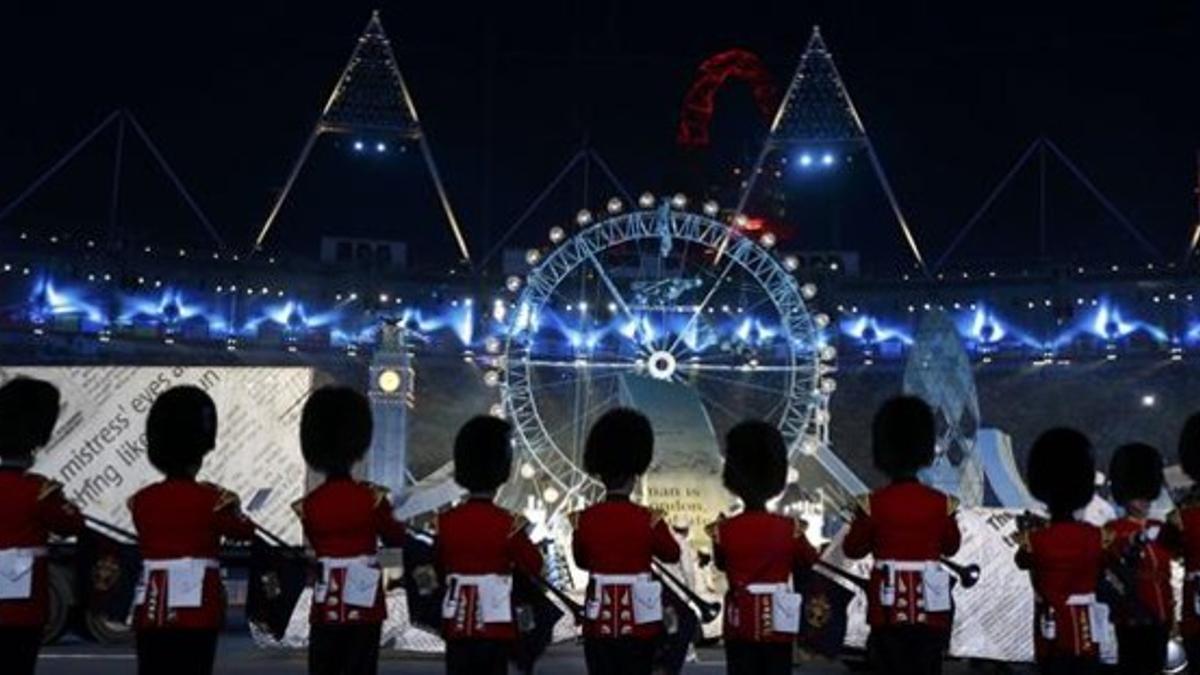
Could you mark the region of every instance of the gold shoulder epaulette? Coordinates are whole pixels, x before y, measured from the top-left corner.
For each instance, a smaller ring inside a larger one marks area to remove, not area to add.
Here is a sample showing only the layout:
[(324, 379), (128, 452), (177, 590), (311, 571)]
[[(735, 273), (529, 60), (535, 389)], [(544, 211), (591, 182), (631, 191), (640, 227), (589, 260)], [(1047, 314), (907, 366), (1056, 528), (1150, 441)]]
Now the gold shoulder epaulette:
[(866, 494), (864, 495), (860, 495), (855, 498), (857, 507), (865, 515), (871, 515), (871, 494)]
[(1032, 540), (1030, 534), (1030, 532), (1021, 530), (1014, 533), (1013, 538), (1017, 545), (1018, 549), (1027, 553), (1032, 553)]
[(373, 499), (373, 506), (377, 507), (386, 500), (390, 499), (390, 490), (383, 486), (370, 482), (364, 481), (361, 483), (372, 491)]
[(793, 520), (793, 538), (796, 539), (807, 538), (808, 524), (806, 520), (796, 515)]
[(578, 509), (577, 511), (573, 511), (567, 514), (567, 519), (572, 530), (577, 530), (580, 522), (583, 511)]
[(960, 501), (956, 498), (952, 496), (947, 495), (947, 515), (954, 515), (957, 511), (960, 505)]
[(1107, 549), (1113, 544), (1116, 539), (1116, 533), (1112, 528), (1106, 525), (1100, 528), (1101, 538), (1101, 544), (1103, 548)]
[(650, 513), (650, 524), (652, 528), (656, 527), (661, 523), (667, 521), (667, 516), (666, 512), (660, 509), (649, 509)]
[(714, 545), (720, 543), (720, 531), (721, 525), (725, 519), (724, 514), (720, 514), (716, 520), (705, 525), (705, 532)]
[(508, 536), (511, 537), (523, 532), (525, 532), (530, 522), (522, 515), (518, 514), (513, 514), (512, 518), (512, 522)]
[(218, 491), (218, 497), (213, 508), (214, 512), (223, 510), (227, 508), (239, 506), (240, 500), (237, 494), (229, 490), (213, 485)]
[(305, 498), (300, 498), (291, 503), (291, 508), (295, 514), (298, 518), (303, 519), (304, 517), (304, 506)]
[(62, 490), (63, 488), (63, 484), (57, 481), (43, 477), (37, 496), (37, 500), (40, 501), (45, 499)]

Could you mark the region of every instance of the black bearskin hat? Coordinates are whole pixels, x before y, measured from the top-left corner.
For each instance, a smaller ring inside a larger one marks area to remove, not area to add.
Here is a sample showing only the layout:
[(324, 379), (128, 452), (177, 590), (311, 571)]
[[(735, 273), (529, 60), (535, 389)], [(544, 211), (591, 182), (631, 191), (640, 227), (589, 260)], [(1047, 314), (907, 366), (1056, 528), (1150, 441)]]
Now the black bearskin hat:
[(55, 386), (45, 381), (19, 376), (0, 387), (0, 459), (21, 461), (31, 457), (34, 450), (47, 444), (50, 439), (59, 414), (60, 392)]
[(1184, 471), (1193, 481), (1200, 482), (1200, 411), (1189, 417), (1185, 423), (1180, 437), (1178, 449), (1178, 457)]
[(188, 475), (199, 468), (205, 455), (215, 447), (217, 428), (217, 414), (215, 405), (211, 397), (200, 388), (193, 386), (177, 386), (166, 391), (157, 398), (151, 408), (146, 421), (147, 454), (152, 465), (167, 476), (179, 476)]
[(586, 472), (597, 477), (609, 488), (614, 488), (646, 472), (653, 458), (654, 434), (649, 420), (638, 411), (627, 408), (614, 408), (598, 418), (589, 431), (585, 444), (584, 467)]
[(1162, 489), (1164, 481), (1162, 456), (1155, 447), (1143, 443), (1130, 443), (1119, 447), (1112, 456), (1109, 467), (1109, 479), (1113, 499), (1120, 504), (1139, 499), (1152, 501), (1158, 497)]
[(471, 492), (494, 492), (509, 479), (512, 461), (511, 426), (507, 421), (491, 416), (476, 416), (464, 424), (457, 433), (454, 443), (454, 480), (462, 487)]
[(888, 400), (880, 408), (874, 417), (872, 431), (872, 450), (874, 466), (890, 478), (911, 477), (920, 469), (930, 464), (934, 458), (936, 438), (936, 426), (932, 410), (922, 399), (912, 396), (899, 396)]
[(302, 411), (300, 427), (301, 450), (306, 463), (315, 470), (325, 474), (347, 474), (353, 465), (365, 455), (371, 444), (373, 433), (373, 420), (370, 405), (366, 397), (352, 388), (341, 386), (325, 386), (314, 391), (309, 397)]
[(1028, 486), (1033, 496), (1047, 506), (1052, 515), (1065, 515), (1086, 506), (1093, 496), (1095, 488), (1095, 463), (1091, 442), (1083, 433), (1071, 428), (1054, 428), (1043, 433), (1036, 439), (1029, 452), (1026, 475)]
[(785, 487), (788, 467), (786, 446), (779, 430), (766, 422), (751, 420), (739, 423), (727, 433), (724, 455), (723, 480), (725, 486), (747, 504), (762, 504), (780, 494)]

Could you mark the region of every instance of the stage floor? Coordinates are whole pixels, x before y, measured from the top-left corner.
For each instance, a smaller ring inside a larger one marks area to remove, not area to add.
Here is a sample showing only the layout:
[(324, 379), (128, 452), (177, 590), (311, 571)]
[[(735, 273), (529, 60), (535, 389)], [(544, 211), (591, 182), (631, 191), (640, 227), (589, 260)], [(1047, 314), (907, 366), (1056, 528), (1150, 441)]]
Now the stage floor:
[[(102, 647), (88, 642), (69, 642), (44, 649), (37, 670), (39, 675), (79, 675), (103, 672), (107, 675), (132, 675), (137, 671), (134, 656), (130, 647)], [(244, 635), (229, 634), (221, 636), (216, 673), (245, 674), (294, 674), (306, 672), (305, 654), (298, 651), (263, 651), (254, 646), (250, 639)], [(418, 675), (436, 675), (444, 672), (441, 660), (434, 658), (385, 651), (380, 666), (380, 673), (400, 673)], [(538, 672), (550, 675), (583, 675), (585, 671), (581, 648), (576, 645), (560, 645), (551, 649), (539, 665)], [(698, 662), (689, 663), (683, 672), (687, 675), (714, 675), (725, 672), (723, 653), (718, 649), (701, 649)], [(1008, 668), (994, 664), (969, 664), (952, 661), (946, 669), (947, 674), (986, 673), (1033, 673), (1032, 668), (1021, 666)], [(853, 672), (843, 665), (826, 662), (801, 663), (796, 672), (818, 675)]]

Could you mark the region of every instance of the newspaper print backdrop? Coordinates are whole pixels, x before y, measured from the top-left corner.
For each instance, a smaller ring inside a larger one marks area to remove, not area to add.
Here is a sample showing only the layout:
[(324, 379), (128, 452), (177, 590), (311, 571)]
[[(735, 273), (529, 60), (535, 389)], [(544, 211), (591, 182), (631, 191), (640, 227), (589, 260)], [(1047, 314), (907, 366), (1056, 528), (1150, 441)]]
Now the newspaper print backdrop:
[[(981, 567), (980, 581), (971, 589), (956, 587), (954, 591), (955, 617), (950, 652), (954, 657), (1016, 662), (1027, 662), (1033, 660), (1033, 595), (1028, 574), (1015, 566), (1016, 510), (985, 508), (962, 508), (958, 514), (958, 523), (963, 536), (961, 548), (952, 559), (963, 564), (975, 563)], [(857, 592), (848, 609), (849, 615), (846, 645), (858, 648), (865, 647), (868, 629), (865, 623), (866, 600), (863, 592)], [(846, 561), (841, 554), (841, 541), (845, 534), (844, 530), (834, 538), (823, 557), (827, 562), (862, 576), (869, 575), (871, 561)]]
[(302, 496), (305, 485), (305, 466), (299, 450), (298, 429), (300, 409), (315, 380), (312, 368), (90, 366), (86, 367), (0, 367), (0, 383), (20, 375), (43, 379), (58, 385), (62, 394), (61, 414), (51, 443), (35, 457), (34, 471), (65, 484), (65, 494), (88, 514), (127, 528), (131, 525), (126, 501), (136, 490), (162, 477), (145, 459), (145, 418), (156, 396), (172, 386), (188, 384), (204, 388), (216, 402), (219, 422), (217, 449), (207, 456), (199, 478), (221, 484), (241, 496), (243, 508), (258, 523), (296, 544), (302, 539), (299, 526), (290, 509), (291, 502)]

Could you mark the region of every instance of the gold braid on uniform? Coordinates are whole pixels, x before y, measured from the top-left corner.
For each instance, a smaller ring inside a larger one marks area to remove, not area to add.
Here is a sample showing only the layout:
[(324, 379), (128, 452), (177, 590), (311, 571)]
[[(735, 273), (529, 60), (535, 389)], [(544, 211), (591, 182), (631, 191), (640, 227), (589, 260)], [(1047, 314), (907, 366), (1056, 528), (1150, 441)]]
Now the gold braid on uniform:
[(304, 503), (306, 498), (301, 498), (291, 503), (291, 509), (299, 519), (303, 520), (304, 516)]
[(871, 516), (871, 498), (869, 493), (865, 495), (861, 495), (855, 498), (856, 505), (859, 511), (861, 511), (864, 515)]
[(37, 501), (41, 501), (61, 491), (64, 487), (62, 483), (48, 478), (43, 477), (37, 496)]
[(514, 513), (508, 536), (510, 538), (525, 531), (529, 524), (529, 522), (523, 515), (515, 514)]
[(377, 508), (386, 500), (390, 499), (390, 490), (383, 486), (362, 480), (361, 484), (367, 487), (372, 491), (373, 499), (373, 507)]
[(1116, 533), (1110, 526), (1105, 526), (1101, 528), (1101, 540), (1102, 548), (1109, 549), (1116, 540)]
[(573, 511), (566, 515), (567, 520), (572, 530), (577, 530), (582, 516), (582, 510), (576, 510), (578, 511)]
[(808, 524), (806, 520), (796, 515), (793, 519), (793, 539), (806, 539), (807, 537)]
[(715, 522), (708, 523), (705, 527), (705, 532), (713, 544), (716, 545), (720, 544), (720, 525), (724, 522), (725, 518), (724, 514), (720, 514)]
[(651, 528), (654, 528), (667, 520), (667, 516), (666, 512), (660, 509), (650, 509), (650, 524)]
[(237, 494), (231, 491), (212, 483), (204, 483), (205, 485), (218, 491), (218, 497), (214, 505), (213, 510), (215, 512), (221, 511), (227, 508), (239, 506), (240, 500)]
[(960, 505), (960, 503), (958, 499), (952, 496), (947, 496), (947, 515), (954, 515), (957, 511)]

